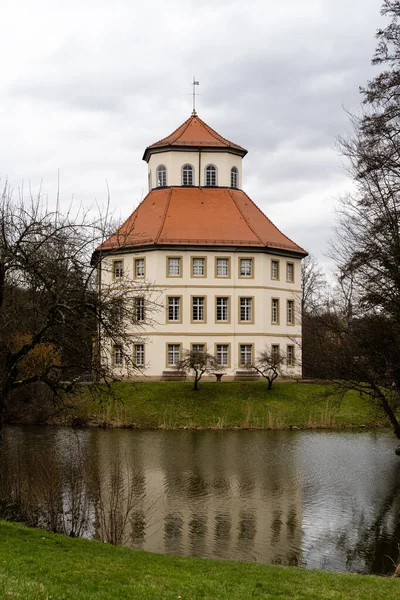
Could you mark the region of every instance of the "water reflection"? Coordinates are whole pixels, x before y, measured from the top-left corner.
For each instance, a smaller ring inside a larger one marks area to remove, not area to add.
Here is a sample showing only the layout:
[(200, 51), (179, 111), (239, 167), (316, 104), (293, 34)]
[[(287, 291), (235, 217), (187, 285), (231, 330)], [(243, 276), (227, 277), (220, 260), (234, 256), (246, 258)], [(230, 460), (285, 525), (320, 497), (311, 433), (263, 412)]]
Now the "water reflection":
[(400, 531), (400, 461), (394, 456), (391, 435), (288, 432), (162, 432), (47, 429), (9, 427), (6, 431), (4, 450), (0, 467), (0, 503), (9, 518), (18, 513), (26, 522), (39, 523), (51, 529), (157, 552), (307, 566), (364, 572), (392, 572), (397, 556)]

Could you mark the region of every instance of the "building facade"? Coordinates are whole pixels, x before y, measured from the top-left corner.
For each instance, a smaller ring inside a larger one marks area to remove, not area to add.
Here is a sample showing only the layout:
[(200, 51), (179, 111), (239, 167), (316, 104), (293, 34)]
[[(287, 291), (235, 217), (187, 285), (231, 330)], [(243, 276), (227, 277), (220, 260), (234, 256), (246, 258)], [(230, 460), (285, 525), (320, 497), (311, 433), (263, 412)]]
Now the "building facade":
[[(157, 379), (168, 377), (181, 357), (184, 349), (213, 353), (228, 379), (237, 378), (262, 350), (285, 354), (284, 371), (289, 376), (299, 376), (301, 372), (301, 259), (308, 254), (273, 225), (242, 189), (242, 160), (248, 151), (219, 135), (194, 113), (191, 117), (169, 136), (146, 148), (143, 158), (148, 164), (149, 193), (120, 229), (97, 249), (95, 255), (102, 265), (100, 283), (102, 290), (121, 283), (134, 291), (131, 309), (132, 318), (126, 320), (126, 330), (132, 340), (132, 359), (141, 377)], [(114, 369), (122, 376), (128, 376), (123, 348), (110, 345), (108, 353)], [(147, 318), (149, 295), (153, 295), (151, 319)]]

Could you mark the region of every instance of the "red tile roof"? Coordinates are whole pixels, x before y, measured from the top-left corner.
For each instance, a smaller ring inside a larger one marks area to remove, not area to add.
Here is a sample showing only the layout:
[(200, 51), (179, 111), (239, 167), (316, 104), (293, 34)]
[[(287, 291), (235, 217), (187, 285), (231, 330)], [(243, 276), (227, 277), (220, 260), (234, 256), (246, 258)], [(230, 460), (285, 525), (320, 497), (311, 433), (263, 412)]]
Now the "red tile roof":
[(247, 155), (247, 150), (240, 146), (224, 138), (210, 127), (201, 119), (197, 115), (193, 115), (188, 119), (170, 135), (147, 147), (143, 156), (143, 160), (148, 160), (152, 152), (158, 149), (173, 147), (190, 147), (213, 148), (222, 148), (228, 151), (231, 151), (242, 156)]
[(97, 250), (104, 251), (155, 245), (221, 246), (239, 246), (280, 250), (306, 255), (306, 251), (283, 234), (262, 212), (244, 192), (236, 189), (224, 188), (173, 187), (152, 190), (114, 235), (107, 239)]

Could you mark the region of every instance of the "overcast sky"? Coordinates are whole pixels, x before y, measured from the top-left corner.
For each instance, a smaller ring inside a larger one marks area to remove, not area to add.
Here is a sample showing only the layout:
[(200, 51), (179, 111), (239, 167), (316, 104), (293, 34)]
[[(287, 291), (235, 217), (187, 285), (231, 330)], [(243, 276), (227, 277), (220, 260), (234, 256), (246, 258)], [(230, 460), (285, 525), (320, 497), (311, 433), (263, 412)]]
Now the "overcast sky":
[(191, 83), (194, 74), (199, 81), (197, 107), (199, 116), (223, 136), (249, 149), (244, 161), (243, 188), (280, 229), (321, 260), (332, 235), (334, 202), (350, 185), (335, 145), (335, 137), (350, 129), (344, 107), (354, 112), (360, 110), (359, 88), (375, 73), (370, 65), (375, 46), (375, 31), (385, 23), (380, 15), (380, 0), (231, 0), (149, 0), (142, 2), (128, 0), (3, 0), (1, 13), (0, 138), (0, 177), (18, 189), (22, 182), (36, 194), (41, 184), (51, 203), (56, 194), (58, 171), (62, 203), (105, 204), (109, 182), (112, 207), (123, 219), (130, 214), (147, 191), (147, 165), (141, 159), (145, 147), (170, 133), (191, 115)]

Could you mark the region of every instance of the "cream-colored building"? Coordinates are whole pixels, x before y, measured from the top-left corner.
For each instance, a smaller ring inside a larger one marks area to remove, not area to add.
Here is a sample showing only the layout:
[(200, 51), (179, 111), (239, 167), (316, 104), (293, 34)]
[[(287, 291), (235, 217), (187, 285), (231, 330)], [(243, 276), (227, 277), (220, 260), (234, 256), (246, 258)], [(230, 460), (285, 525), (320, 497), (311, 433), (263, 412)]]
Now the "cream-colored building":
[[(254, 361), (258, 353), (266, 348), (285, 355), (285, 370), (288, 376), (299, 376), (301, 372), (301, 325), (300, 320), (301, 260), (307, 253), (278, 230), (242, 190), (242, 160), (248, 151), (219, 135), (194, 114), (169, 136), (148, 147), (143, 157), (148, 164), (149, 193), (118, 231), (96, 250), (95, 259), (101, 259), (101, 286), (103, 290), (119, 284), (133, 293), (131, 319), (127, 319), (126, 328), (131, 337), (133, 363), (140, 368), (141, 376), (154, 379), (167, 378), (185, 349), (206, 350), (215, 355), (227, 380), (239, 376), (246, 365)], [(109, 344), (109, 359), (118, 373), (128, 375), (123, 348)], [(148, 320), (146, 306), (150, 296), (157, 307)]]

